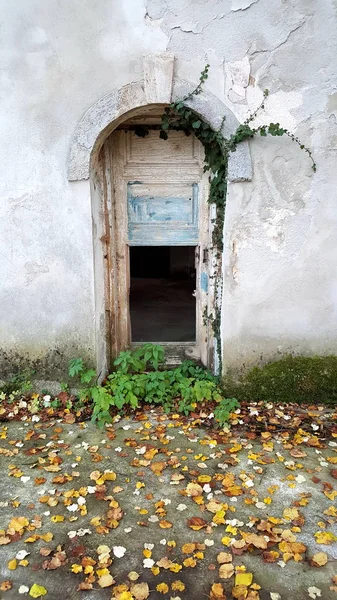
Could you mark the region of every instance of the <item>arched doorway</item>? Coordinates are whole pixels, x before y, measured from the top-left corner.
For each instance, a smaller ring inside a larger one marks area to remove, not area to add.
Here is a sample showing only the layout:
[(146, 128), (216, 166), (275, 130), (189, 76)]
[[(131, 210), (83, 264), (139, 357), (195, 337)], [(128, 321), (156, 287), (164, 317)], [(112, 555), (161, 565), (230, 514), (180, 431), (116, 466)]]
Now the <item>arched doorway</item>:
[[(105, 144), (111, 133), (131, 119), (139, 117), (141, 121), (153, 118), (153, 111), (158, 115), (170, 102), (187, 96), (189, 92), (195, 88), (195, 84), (176, 78), (173, 72), (174, 56), (169, 53), (145, 55), (143, 67), (144, 71), (143, 79), (112, 91), (89, 108), (76, 127), (71, 144), (68, 162), (68, 177), (70, 181), (87, 181), (91, 191), (84, 186), (82, 190), (84, 202), (87, 193), (90, 193), (92, 210), (95, 312), (94, 318), (97, 365), (97, 370), (101, 377), (110, 369), (112, 355), (127, 344), (128, 321), (126, 306), (119, 291), (125, 284), (129, 275), (125, 270), (129, 262), (124, 258), (124, 266), (118, 278), (108, 275), (117, 271), (116, 259), (119, 257), (113, 249), (111, 218), (113, 214), (111, 202), (112, 179), (106, 173), (112, 173), (113, 138)], [(199, 95), (186, 102), (198, 115), (216, 129), (221, 126), (223, 133), (227, 136), (234, 132), (238, 123), (231, 111), (217, 97), (203, 91)], [(230, 158), (228, 172), (228, 182), (247, 181), (253, 177), (248, 143), (244, 142)], [(209, 247), (205, 244), (206, 253), (199, 257), (199, 265), (207, 263), (207, 278), (200, 273), (199, 285), (203, 294), (208, 294), (208, 305), (212, 310), (212, 270), (215, 266), (211, 256), (206, 254)], [(210, 343), (210, 336), (203, 343), (204, 352), (199, 348), (191, 348), (192, 355), (195, 349), (204, 362), (218, 371), (217, 357), (218, 353), (213, 351), (217, 342)], [(196, 310), (196, 317), (200, 322), (199, 331), (206, 315)], [(111, 309), (120, 311), (118, 319), (111, 319)], [(206, 229), (202, 226), (201, 231), (209, 236), (209, 221)], [(201, 193), (202, 206), (206, 205), (205, 200), (207, 194)], [(218, 308), (221, 308), (221, 299), (217, 293)], [(197, 184), (202, 188), (207, 178)], [(124, 208), (124, 228), (127, 213)], [(201, 245), (195, 240), (195, 247)], [(207, 214), (211, 219), (215, 216)], [(116, 307), (116, 302), (121, 304)]]
[(208, 175), (203, 173), (203, 147), (193, 135), (187, 136), (182, 131), (171, 131), (167, 141), (160, 139), (158, 130), (163, 107), (146, 108), (122, 122), (106, 139), (100, 151), (96, 173), (102, 194), (104, 217), (104, 231), (101, 237), (105, 247), (104, 257), (107, 333), (111, 359), (127, 347), (147, 342), (165, 344), (168, 361), (175, 362), (187, 357), (199, 359), (206, 365), (213, 367), (213, 337), (211, 323), (204, 317), (211, 313), (214, 299), (212, 284), (212, 255), (210, 207), (208, 203)]

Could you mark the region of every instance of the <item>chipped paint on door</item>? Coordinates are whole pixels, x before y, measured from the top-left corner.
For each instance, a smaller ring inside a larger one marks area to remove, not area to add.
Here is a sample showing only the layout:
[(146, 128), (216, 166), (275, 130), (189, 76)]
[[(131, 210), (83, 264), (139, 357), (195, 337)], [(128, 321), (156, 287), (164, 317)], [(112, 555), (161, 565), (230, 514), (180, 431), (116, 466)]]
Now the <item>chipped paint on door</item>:
[(130, 245), (195, 245), (199, 243), (198, 220), (198, 184), (176, 183), (167, 184), (161, 183), (128, 182), (127, 190), (128, 204), (128, 241)]

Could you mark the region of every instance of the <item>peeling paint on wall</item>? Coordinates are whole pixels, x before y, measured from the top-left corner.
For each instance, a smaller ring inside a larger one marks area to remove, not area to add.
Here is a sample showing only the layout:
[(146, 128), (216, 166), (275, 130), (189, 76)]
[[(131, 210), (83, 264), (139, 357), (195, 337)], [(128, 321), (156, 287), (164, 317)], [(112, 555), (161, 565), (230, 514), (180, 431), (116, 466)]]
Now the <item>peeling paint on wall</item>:
[(231, 0), (231, 10), (234, 11), (245, 10), (254, 4), (258, 2), (258, 0)]

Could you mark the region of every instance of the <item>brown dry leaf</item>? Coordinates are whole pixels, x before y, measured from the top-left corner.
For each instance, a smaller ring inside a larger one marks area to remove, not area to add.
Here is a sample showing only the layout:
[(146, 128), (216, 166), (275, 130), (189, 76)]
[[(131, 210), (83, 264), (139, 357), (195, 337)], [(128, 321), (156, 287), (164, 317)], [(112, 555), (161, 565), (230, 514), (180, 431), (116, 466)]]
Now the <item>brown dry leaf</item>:
[(77, 591), (90, 590), (94, 587), (93, 586), (92, 583), (82, 582), (78, 585)]
[(219, 577), (222, 579), (228, 579), (234, 575), (234, 567), (232, 563), (224, 563), (226, 564), (222, 564), (219, 569)]
[(132, 594), (135, 599), (136, 600), (146, 600), (148, 597), (150, 593), (149, 587), (147, 583), (145, 582), (141, 582), (143, 583), (136, 584), (132, 586), (131, 591)]
[(212, 586), (210, 594), (210, 600), (226, 600), (226, 598), (223, 587), (221, 583), (216, 583), (212, 585)]
[(173, 473), (171, 477), (171, 481), (180, 481), (185, 479), (185, 478), (182, 474), (178, 473)]
[(187, 525), (192, 529), (196, 531), (200, 530), (205, 527), (207, 527), (208, 523), (203, 519), (199, 517), (193, 517), (187, 521)]
[(267, 542), (263, 536), (260, 536), (254, 533), (250, 533), (246, 534), (247, 533), (242, 532), (242, 535), (244, 539), (247, 544), (251, 544), (257, 548), (262, 549), (267, 549)]
[(203, 491), (203, 489), (199, 484), (195, 483), (189, 483), (186, 488), (186, 492), (187, 496), (193, 497), (202, 495)]
[(167, 466), (166, 462), (153, 462), (150, 466), (150, 468), (153, 472), (154, 473), (159, 476), (166, 467)]
[(247, 587), (243, 585), (237, 585), (232, 588), (232, 596), (237, 600), (245, 600), (247, 597)]
[(49, 561), (44, 561), (42, 565), (42, 568), (46, 570), (54, 570), (58, 568), (62, 565), (62, 562), (59, 557), (55, 556)]
[(327, 554), (323, 552), (320, 552), (316, 554), (311, 558), (311, 562), (312, 566), (319, 567), (323, 566), (328, 563), (328, 558)]
[(64, 421), (68, 424), (73, 424), (75, 421), (76, 420), (74, 415), (71, 413), (69, 413), (64, 416)]
[(166, 557), (162, 557), (156, 564), (160, 567), (165, 569), (169, 569), (173, 564), (173, 562)]
[(291, 456), (295, 458), (302, 458), (307, 456), (307, 455), (304, 451), (296, 447), (291, 450), (290, 451)]
[(226, 552), (220, 552), (217, 557), (217, 562), (220, 564), (228, 563), (232, 562), (233, 558), (231, 554)]
[(110, 587), (115, 581), (111, 575), (110, 572), (109, 574), (101, 575), (98, 580), (98, 585), (102, 588)]
[(297, 508), (285, 508), (283, 511), (283, 517), (286, 519), (291, 521), (300, 517), (299, 512)]
[(240, 549), (246, 546), (247, 545), (244, 539), (240, 539), (242, 540), (236, 540), (231, 544), (232, 548), (239, 549)]
[(5, 536), (0, 536), (0, 545), (5, 545), (11, 542), (11, 539), (9, 537)]
[(268, 552), (264, 552), (263, 555), (265, 562), (270, 563), (275, 562), (279, 559), (280, 555), (280, 553), (276, 551), (270, 551)]
[(218, 512), (218, 511), (222, 509), (226, 510), (228, 509), (228, 505), (223, 505), (222, 503), (215, 500), (211, 500), (211, 501), (207, 503), (206, 507), (208, 511), (214, 514)]

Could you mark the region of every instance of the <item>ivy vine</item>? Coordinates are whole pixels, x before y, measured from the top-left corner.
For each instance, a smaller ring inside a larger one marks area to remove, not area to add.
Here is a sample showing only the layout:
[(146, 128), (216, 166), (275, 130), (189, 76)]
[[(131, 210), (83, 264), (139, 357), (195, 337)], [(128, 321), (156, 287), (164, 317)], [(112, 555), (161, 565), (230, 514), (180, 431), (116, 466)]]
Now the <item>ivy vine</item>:
[[(160, 132), (160, 139), (167, 140), (171, 130), (182, 131), (187, 135), (194, 134), (204, 147), (204, 172), (210, 173), (210, 186), (208, 202), (216, 206), (216, 215), (212, 224), (212, 243), (217, 259), (217, 268), (214, 278), (215, 304), (212, 315), (205, 314), (204, 318), (212, 322), (214, 336), (217, 343), (217, 352), (220, 366), (221, 364), (221, 315), (220, 302), (222, 294), (222, 285), (221, 258), (223, 250), (223, 237), (227, 188), (228, 161), (230, 153), (235, 151), (239, 143), (259, 135), (265, 137), (269, 135), (276, 137), (286, 135), (304, 151), (308, 154), (312, 164), (312, 169), (316, 173), (316, 165), (311, 150), (301, 142), (299, 138), (278, 123), (271, 123), (253, 127), (253, 122), (259, 112), (265, 108), (265, 101), (269, 94), (268, 90), (264, 90), (262, 102), (236, 130), (228, 139), (222, 133), (225, 117), (224, 116), (218, 129), (214, 129), (211, 125), (206, 122), (186, 103), (202, 92), (203, 85), (208, 77), (209, 65), (207, 64), (200, 75), (199, 82), (195, 89), (183, 98), (172, 103), (166, 107), (161, 119)], [(144, 126), (137, 126), (136, 134), (144, 138), (148, 133), (148, 128)]]

